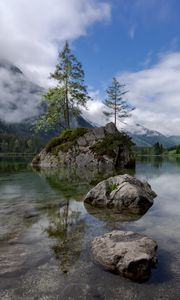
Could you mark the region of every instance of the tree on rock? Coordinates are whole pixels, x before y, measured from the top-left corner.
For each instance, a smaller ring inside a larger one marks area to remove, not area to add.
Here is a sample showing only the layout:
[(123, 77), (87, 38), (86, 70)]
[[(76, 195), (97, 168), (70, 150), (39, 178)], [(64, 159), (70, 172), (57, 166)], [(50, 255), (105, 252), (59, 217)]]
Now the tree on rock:
[(72, 53), (69, 46), (67, 41), (63, 49), (60, 53), (59, 51), (58, 59), (58, 63), (56, 66), (54, 73), (50, 74), (51, 78), (57, 81), (57, 86), (54, 88), (50, 88), (44, 96), (44, 100), (46, 104), (47, 108), (46, 112), (42, 116), (36, 124), (36, 128), (40, 129), (47, 126), (51, 126), (59, 123), (59, 125), (65, 128), (70, 128), (70, 121), (72, 117), (80, 115), (81, 111), (80, 107), (85, 106), (88, 99), (90, 99), (87, 92), (87, 88), (84, 82), (84, 72), (81, 63), (77, 59)]
[(114, 77), (111, 84), (106, 91), (107, 95), (107, 99), (104, 102), (105, 106), (109, 109), (103, 112), (108, 118), (112, 116), (114, 117), (114, 121), (115, 127), (117, 123), (117, 119), (122, 119), (130, 116), (130, 112), (136, 108), (130, 106), (123, 97), (127, 92), (128, 91), (124, 91), (125, 85), (120, 84), (115, 77)]

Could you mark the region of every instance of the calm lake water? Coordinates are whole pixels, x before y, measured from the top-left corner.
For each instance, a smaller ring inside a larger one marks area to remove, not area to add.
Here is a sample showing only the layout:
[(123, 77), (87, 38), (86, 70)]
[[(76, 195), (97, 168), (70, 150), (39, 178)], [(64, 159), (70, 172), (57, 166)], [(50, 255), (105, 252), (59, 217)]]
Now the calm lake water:
[[(135, 175), (142, 180), (147, 180), (158, 195), (153, 205), (145, 215), (140, 218), (129, 219), (121, 217), (119, 221), (110, 215), (104, 215), (83, 205), (83, 198), (87, 191), (101, 179), (95, 174), (84, 172), (75, 173), (67, 170), (34, 170), (29, 166), (28, 161), (17, 161), (1, 159), (0, 164), (0, 299), (29, 299), (58, 299), (62, 300), (77, 299), (89, 300), (94, 299), (129, 299), (166, 299), (175, 300), (180, 299), (180, 161), (156, 158), (149, 158), (145, 157), (137, 160)], [(114, 229), (131, 230), (151, 236), (158, 244), (158, 268), (154, 270), (149, 281), (141, 284), (136, 283), (105, 271), (92, 262), (89, 246), (91, 240), (96, 236)]]

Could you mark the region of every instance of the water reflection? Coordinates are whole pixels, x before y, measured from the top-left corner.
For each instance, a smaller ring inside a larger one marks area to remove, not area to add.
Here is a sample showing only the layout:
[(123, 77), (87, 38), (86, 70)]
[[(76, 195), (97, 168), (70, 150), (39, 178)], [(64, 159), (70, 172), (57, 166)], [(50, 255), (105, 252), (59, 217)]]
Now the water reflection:
[(19, 172), (25, 170), (27, 170), (27, 166), (29, 161), (29, 158), (18, 158), (12, 157), (6, 158), (0, 157), (0, 175), (4, 175), (5, 173), (9, 174)]
[(97, 219), (101, 221), (108, 222), (119, 222), (136, 221), (142, 217), (146, 212), (144, 210), (144, 213), (140, 213), (136, 210), (131, 209), (123, 210), (118, 212), (117, 209), (110, 208), (112, 209), (100, 208), (94, 207), (86, 203), (84, 203), (86, 209), (88, 213), (92, 215)]
[[(180, 259), (179, 255), (180, 241), (180, 195), (179, 191), (180, 173), (180, 160), (153, 158), (143, 158), (142, 160), (138, 159), (136, 166), (136, 175), (139, 179), (148, 181), (158, 196), (154, 201), (154, 205), (140, 218), (130, 219), (126, 216), (116, 220), (113, 216), (89, 209), (88, 207), (84, 208), (82, 199), (89, 189), (102, 179), (99, 175), (94, 173), (79, 174), (61, 170), (48, 170), (32, 171), (29, 167), (17, 168), (17, 164), (10, 166), (4, 163), (1, 169), (0, 188), (0, 231), (2, 235), (6, 234), (6, 241), (1, 242), (0, 249), (0, 267), (1, 271), (0, 292), (2, 299), (18, 299), (17, 295), (24, 295), (28, 292), (28, 297), (34, 299), (39, 295), (44, 299), (48, 297), (52, 299), (91, 299), (96, 296), (100, 299), (119, 299), (123, 298), (131, 300), (135, 298), (142, 299), (179, 299)], [(158, 242), (158, 254), (159, 264), (157, 269), (149, 281), (141, 286), (104, 271), (91, 262), (89, 251), (90, 241), (95, 237), (113, 229), (119, 229), (130, 230), (149, 235)], [(24, 218), (24, 212), (32, 208), (38, 212), (40, 216), (28, 220)], [(12, 241), (12, 233), (18, 231), (18, 238)], [(67, 277), (59, 271), (59, 266), (62, 272), (68, 272)]]
[(66, 188), (71, 189), (71, 186), (76, 187), (74, 186), (80, 184), (91, 185), (95, 185), (102, 180), (106, 179), (109, 177), (117, 175), (126, 174), (126, 173), (133, 176), (135, 173), (135, 169), (123, 169), (111, 171), (107, 170), (107, 172), (100, 173), (98, 170), (90, 170), (85, 168), (83, 169), (61, 168), (62, 169), (54, 168), (46, 168), (42, 169), (38, 167), (33, 167), (34, 172), (36, 172), (42, 177), (46, 178), (46, 179), (50, 185), (51, 185), (55, 188), (66, 190)]
[(84, 218), (82, 219), (81, 213), (78, 209), (74, 203), (70, 203), (68, 199), (66, 204), (61, 208), (57, 211), (52, 210), (48, 214), (48, 226), (44, 229), (47, 234), (49, 238), (53, 239), (53, 244), (51, 248), (57, 260), (58, 258), (60, 268), (62, 272), (67, 273), (73, 266), (76, 262), (80, 256), (82, 248), (82, 243), (84, 238), (85, 228), (86, 227)]

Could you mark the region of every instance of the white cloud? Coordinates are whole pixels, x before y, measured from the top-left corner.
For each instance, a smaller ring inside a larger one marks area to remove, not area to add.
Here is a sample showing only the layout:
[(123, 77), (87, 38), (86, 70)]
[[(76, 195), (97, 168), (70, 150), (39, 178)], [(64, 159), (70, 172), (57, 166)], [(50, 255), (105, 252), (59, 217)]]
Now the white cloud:
[[(99, 91), (96, 91), (92, 92), (92, 91), (89, 93), (90, 97), (94, 100), (89, 100), (87, 104), (87, 108), (86, 110), (83, 106), (82, 109), (82, 114), (84, 118), (91, 122), (96, 126), (102, 126), (108, 123), (109, 122), (114, 122), (114, 116), (108, 117), (105, 116), (104, 111), (111, 111), (105, 105), (102, 100), (103, 100), (101, 96)], [(117, 121), (117, 127), (120, 129), (126, 127), (126, 124), (121, 119), (121, 123), (118, 119)]]
[[(132, 118), (129, 118), (123, 121), (128, 124), (132, 130), (135, 123), (139, 123), (150, 129), (161, 132), (166, 135), (180, 135), (180, 56), (180, 52), (161, 55), (158, 63), (148, 68), (135, 72), (123, 72), (117, 76), (120, 83), (125, 83), (129, 91), (126, 95), (126, 100), (136, 108), (132, 113)], [(96, 100), (88, 102), (88, 110), (83, 112), (83, 114), (86, 118), (95, 123), (101, 125), (105, 124), (107, 121), (103, 113), (105, 109), (99, 92), (97, 91), (91, 95)], [(122, 128), (127, 126), (123, 123), (119, 122), (117, 127)], [(108, 120), (113, 122), (113, 119)]]
[(92, 91), (92, 86), (90, 91), (89, 94), (92, 100), (89, 100), (86, 106), (86, 108), (84, 107), (81, 108), (83, 117), (94, 124), (94, 125), (99, 126), (105, 125), (107, 122), (107, 121), (103, 112), (105, 108), (101, 98), (100, 93), (97, 89), (97, 91)]
[(49, 74), (49, 72), (56, 63), (58, 48), (61, 47), (65, 40), (73, 40), (85, 34), (89, 26), (98, 21), (108, 20), (110, 17), (110, 5), (102, 1), (94, 0), (33, 0), (29, 1), (19, 0), (0, 0), (0, 26), (1, 30), (0, 41), (0, 58), (4, 58), (9, 60), (22, 68), (27, 75), (36, 80), (38, 79), (43, 86)]
[(130, 92), (128, 93), (127, 98), (137, 108), (133, 113), (136, 120), (151, 129), (160, 131), (165, 134), (180, 134), (180, 86), (179, 84), (180, 80), (180, 52), (175, 52), (177, 53), (166, 54), (160, 57), (160, 61), (151, 67), (137, 72), (133, 72), (123, 73), (118, 76), (119, 81), (126, 83)]
[[(100, 0), (33, 0), (29, 1), (21, 0), (0, 0), (0, 26), (1, 30), (0, 39), (0, 63), (5, 60), (8, 60), (21, 69), (27, 76), (30, 80), (37, 83), (41, 86), (45, 87), (50, 83), (48, 78), (56, 63), (58, 52), (64, 44), (65, 40), (72, 41), (86, 34), (89, 27), (95, 23), (95, 22), (109, 20), (111, 11), (110, 5)], [(0, 119), (9, 122), (20, 122), (27, 118), (37, 115), (38, 111), (37, 106), (39, 97), (31, 93), (32, 84), (20, 75), (16, 78), (10, 71), (1, 68), (0, 73)]]
[(40, 98), (39, 94), (43, 91), (40, 88), (28, 80), (26, 78), (22, 73), (16, 72), (11, 71), (11, 65), (5, 63), (6, 68), (2, 68), (2, 62), (1, 61), (0, 76), (0, 119), (9, 123), (14, 122), (20, 122), (33, 117), (37, 116), (39, 112), (38, 105)]

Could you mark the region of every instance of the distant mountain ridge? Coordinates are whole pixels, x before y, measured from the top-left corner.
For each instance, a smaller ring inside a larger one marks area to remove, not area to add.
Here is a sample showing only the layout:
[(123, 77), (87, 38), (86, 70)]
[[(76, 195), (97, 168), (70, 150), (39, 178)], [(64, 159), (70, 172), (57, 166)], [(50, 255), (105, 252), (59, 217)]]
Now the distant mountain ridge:
[[(161, 133), (157, 131), (151, 130), (139, 124), (135, 124), (132, 128), (128, 128), (128, 125), (125, 129), (126, 132), (130, 135), (137, 146), (142, 147), (150, 147), (154, 145), (154, 144), (158, 142), (164, 146), (162, 147), (169, 148), (170, 148), (176, 145), (176, 140), (171, 137), (164, 135)], [(180, 140), (180, 135), (179, 138)], [(178, 141), (178, 136), (177, 139)]]

